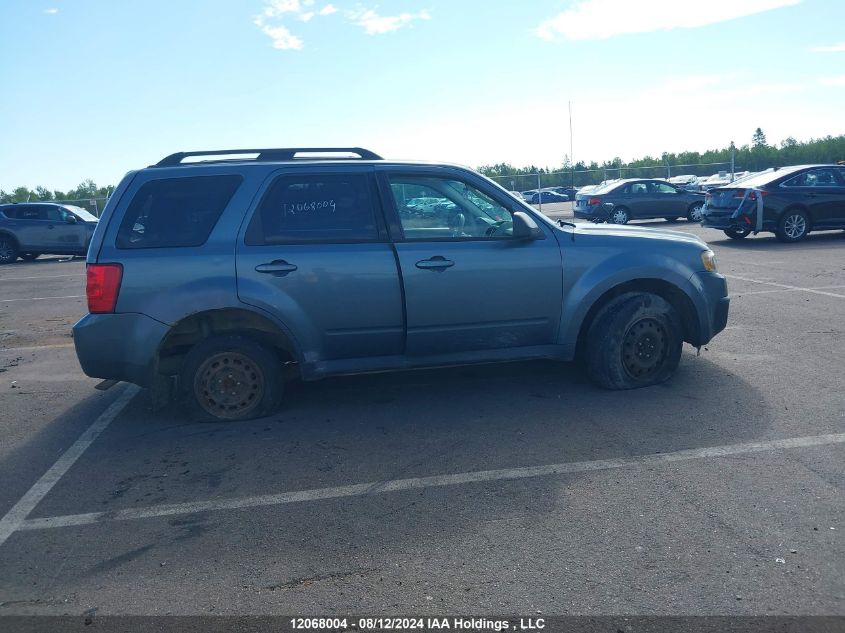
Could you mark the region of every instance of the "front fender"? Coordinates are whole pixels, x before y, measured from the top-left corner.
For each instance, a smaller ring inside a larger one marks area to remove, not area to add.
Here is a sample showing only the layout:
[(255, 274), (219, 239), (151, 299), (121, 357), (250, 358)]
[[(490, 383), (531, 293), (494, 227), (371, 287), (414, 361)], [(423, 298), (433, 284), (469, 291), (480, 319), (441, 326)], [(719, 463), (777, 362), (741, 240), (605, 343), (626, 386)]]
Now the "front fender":
[(639, 258), (638, 262), (632, 265), (630, 252), (607, 258), (587, 269), (575, 279), (569, 278), (570, 284), (566, 284), (561, 316), (559, 344), (566, 349), (569, 359), (574, 356), (579, 334), (590, 309), (607, 293), (624, 284), (634, 282), (670, 284), (683, 293), (693, 306), (697, 321), (694, 325), (697, 332), (707, 312), (705, 302), (701, 293), (691, 281), (696, 272), (675, 258), (654, 254)]

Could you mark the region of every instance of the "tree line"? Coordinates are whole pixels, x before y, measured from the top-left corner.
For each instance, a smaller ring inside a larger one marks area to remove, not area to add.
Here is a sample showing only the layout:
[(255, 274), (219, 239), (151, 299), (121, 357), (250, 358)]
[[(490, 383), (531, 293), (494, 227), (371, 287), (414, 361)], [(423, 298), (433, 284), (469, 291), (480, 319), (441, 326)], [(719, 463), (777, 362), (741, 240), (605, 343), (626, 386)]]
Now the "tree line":
[[(750, 143), (737, 148), (731, 146), (700, 152), (663, 153), (659, 158), (648, 156), (627, 162), (618, 157), (601, 163), (580, 161), (572, 164), (568, 156), (564, 156), (562, 164), (555, 168), (531, 166), (515, 167), (507, 163), (481, 166), (477, 169), (484, 175), (497, 179), (504, 187), (520, 190), (537, 188), (539, 174), (541, 186), (573, 185), (577, 187), (597, 183), (608, 178), (627, 177), (665, 177), (669, 175), (692, 174), (699, 176), (707, 176), (722, 170), (729, 170), (733, 153), (736, 171), (757, 171), (769, 168), (797, 164), (834, 163), (845, 159), (845, 134), (801, 141), (788, 137), (777, 146), (768, 144), (764, 132), (757, 127)], [(89, 178), (70, 191), (50, 190), (42, 186), (31, 189), (22, 185), (9, 192), (0, 189), (0, 203), (43, 201), (72, 202), (95, 213), (102, 210), (105, 201), (113, 190), (114, 186), (98, 186)]]
[(478, 169), (482, 174), (495, 179), (505, 187), (520, 190), (537, 188), (538, 184), (538, 173), (541, 186), (573, 185), (577, 187), (598, 183), (606, 179), (622, 177), (629, 178), (664, 177), (671, 175), (692, 174), (698, 176), (708, 176), (723, 170), (730, 171), (731, 159), (733, 153), (735, 171), (758, 171), (769, 168), (800, 164), (833, 163), (845, 160), (845, 135), (833, 136), (802, 141), (789, 137), (776, 146), (768, 144), (764, 132), (758, 127), (753, 134), (751, 143), (736, 147), (731, 146), (699, 152), (664, 153), (659, 157), (646, 156), (627, 162), (618, 157), (601, 163), (580, 161), (572, 164), (568, 156), (564, 156), (562, 164), (554, 168), (544, 168), (536, 166), (516, 167), (507, 163), (483, 166)]

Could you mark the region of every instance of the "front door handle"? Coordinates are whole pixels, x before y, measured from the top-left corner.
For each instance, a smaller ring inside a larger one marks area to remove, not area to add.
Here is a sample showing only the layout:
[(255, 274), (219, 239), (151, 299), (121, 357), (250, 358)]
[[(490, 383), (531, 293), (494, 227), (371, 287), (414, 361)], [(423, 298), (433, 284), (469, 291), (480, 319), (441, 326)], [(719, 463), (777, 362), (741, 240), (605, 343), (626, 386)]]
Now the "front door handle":
[(434, 256), (429, 259), (418, 261), (415, 266), (421, 269), (428, 269), (443, 270), (449, 267), (454, 266), (454, 262), (441, 256)]
[(284, 276), (292, 272), (296, 271), (298, 267), (283, 260), (274, 260), (273, 262), (260, 264), (255, 267), (256, 272), (263, 273), (269, 273), (278, 276)]

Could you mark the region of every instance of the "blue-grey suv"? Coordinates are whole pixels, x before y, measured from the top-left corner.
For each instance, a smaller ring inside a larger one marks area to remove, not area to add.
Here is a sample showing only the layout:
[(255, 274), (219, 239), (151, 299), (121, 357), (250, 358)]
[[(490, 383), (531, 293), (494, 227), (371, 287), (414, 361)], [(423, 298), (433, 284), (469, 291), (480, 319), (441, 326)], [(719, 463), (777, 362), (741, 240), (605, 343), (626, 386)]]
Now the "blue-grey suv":
[(42, 254), (75, 255), (82, 255), (86, 253), (97, 223), (97, 218), (84, 209), (73, 205), (41, 202), (35, 203), (17, 203), (0, 205), (0, 264), (12, 263), (19, 258), (29, 261), (36, 259)]
[[(83, 369), (90, 376), (131, 382), (151, 389), (156, 403), (177, 395), (199, 414), (227, 420), (266, 415), (281, 403), (283, 382), (293, 368), (306, 380), (339, 374), (536, 358), (567, 360), (582, 357), (589, 375), (602, 386), (623, 389), (651, 385), (668, 379), (678, 366), (683, 341), (700, 347), (725, 327), (729, 302), (725, 278), (716, 272), (713, 254), (699, 238), (682, 233), (639, 228), (555, 223), (472, 170), (452, 165), (389, 161), (361, 148), (246, 150), (178, 153), (124, 178), (109, 201), (88, 250), (88, 314), (73, 328), (76, 350)], [(435, 213), (407, 214), (408, 201), (421, 198), (438, 200)]]

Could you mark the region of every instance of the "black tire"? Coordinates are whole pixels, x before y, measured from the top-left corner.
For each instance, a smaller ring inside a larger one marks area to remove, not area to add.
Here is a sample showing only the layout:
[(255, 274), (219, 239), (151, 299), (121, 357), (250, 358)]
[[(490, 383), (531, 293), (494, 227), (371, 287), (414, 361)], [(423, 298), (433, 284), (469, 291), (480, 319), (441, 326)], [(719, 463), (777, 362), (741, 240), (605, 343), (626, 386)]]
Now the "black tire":
[(630, 214), (627, 208), (623, 207), (614, 207), (608, 216), (607, 221), (609, 223), (617, 224), (622, 225), (626, 224), (630, 219)]
[(13, 237), (7, 234), (0, 234), (0, 265), (9, 264), (15, 262), (19, 254), (17, 242)]
[(742, 229), (731, 228), (723, 231), (729, 238), (737, 240), (743, 239), (750, 235), (751, 231), (747, 229)]
[(21, 253), (18, 255), (22, 260), (27, 261), (33, 261), (39, 257), (41, 253), (34, 253), (28, 252), (26, 253)]
[(776, 235), (781, 242), (790, 243), (797, 242), (805, 238), (810, 231), (810, 220), (808, 214), (804, 211), (800, 209), (789, 209), (782, 214), (778, 224)]
[(702, 218), (701, 214), (703, 207), (703, 203), (695, 203), (689, 207), (687, 215), (687, 220), (691, 222), (700, 222)]
[(669, 302), (657, 295), (650, 293), (631, 292), (619, 296), (602, 308), (595, 317), (588, 331), (585, 349), (588, 374), (600, 386), (610, 389), (632, 389), (662, 383), (671, 377), (679, 364), (683, 342), (683, 327), (677, 311)]
[(272, 414), (281, 403), (283, 391), (282, 362), (277, 355), (252, 339), (237, 335), (223, 335), (204, 340), (194, 346), (185, 357), (179, 377), (180, 389), (191, 419), (214, 419), (220, 421), (232, 421), (256, 418)]

